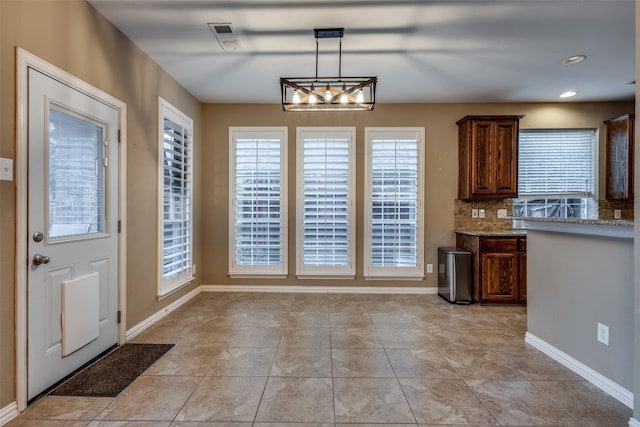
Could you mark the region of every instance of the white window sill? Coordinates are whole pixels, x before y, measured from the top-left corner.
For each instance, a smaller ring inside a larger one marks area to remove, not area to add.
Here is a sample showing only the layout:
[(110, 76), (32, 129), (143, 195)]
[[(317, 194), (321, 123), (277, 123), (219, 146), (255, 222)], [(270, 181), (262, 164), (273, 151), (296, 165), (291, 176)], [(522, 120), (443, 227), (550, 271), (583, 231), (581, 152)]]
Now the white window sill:
[(261, 279), (259, 278), (268, 279), (285, 279), (289, 276), (287, 274), (279, 273), (267, 273), (262, 272), (258, 273), (228, 273), (228, 277), (233, 279), (240, 278), (248, 278)]
[(384, 280), (407, 281), (420, 281), (424, 280), (425, 276), (423, 275), (364, 275), (365, 280)]
[(337, 274), (333, 275), (323, 274), (297, 274), (295, 278), (302, 279), (313, 279), (311, 280), (318, 279), (322, 280), (331, 279), (341, 279), (350, 280), (355, 279), (355, 274)]

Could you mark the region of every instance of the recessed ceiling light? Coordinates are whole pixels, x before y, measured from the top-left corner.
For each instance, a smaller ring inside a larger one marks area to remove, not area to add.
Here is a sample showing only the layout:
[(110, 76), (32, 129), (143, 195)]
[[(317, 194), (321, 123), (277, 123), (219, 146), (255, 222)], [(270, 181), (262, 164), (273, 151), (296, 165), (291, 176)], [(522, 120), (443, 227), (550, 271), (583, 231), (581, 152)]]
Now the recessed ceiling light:
[(576, 95), (576, 92), (574, 91), (566, 91), (560, 95), (561, 98), (565, 98), (572, 97)]
[(562, 61), (562, 64), (566, 65), (570, 65), (575, 64), (582, 62), (587, 58), (586, 55), (575, 55), (577, 56), (572, 56), (567, 58)]

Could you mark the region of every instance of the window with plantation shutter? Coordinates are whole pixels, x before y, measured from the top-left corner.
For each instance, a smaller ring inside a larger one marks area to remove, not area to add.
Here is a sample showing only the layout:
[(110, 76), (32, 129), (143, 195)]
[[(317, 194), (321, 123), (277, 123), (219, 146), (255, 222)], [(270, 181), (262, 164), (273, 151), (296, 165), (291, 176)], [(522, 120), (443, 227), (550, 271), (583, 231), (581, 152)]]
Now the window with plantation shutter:
[(286, 177), (287, 127), (271, 128), (230, 128), (230, 175), (229, 276), (234, 277), (252, 276), (287, 277), (287, 213), (286, 196), (287, 182)]
[(365, 278), (391, 278), (413, 280), (423, 280), (423, 203), (424, 181), (424, 128), (365, 128), (365, 274)]
[(355, 274), (355, 206), (353, 202), (355, 178), (355, 128), (297, 128), (297, 230), (296, 269), (298, 277), (318, 278), (327, 277), (353, 278)]
[(597, 159), (596, 132), (592, 129), (536, 129), (534, 130), (521, 130), (519, 136), (518, 179), (518, 198), (513, 201), (513, 216), (532, 217), (589, 218), (597, 215), (597, 204), (595, 200), (596, 172)]
[(192, 149), (192, 120), (160, 97), (159, 102), (159, 175), (159, 186), (161, 193), (159, 197), (159, 233), (160, 237), (158, 295), (164, 296), (192, 280), (192, 178), (193, 174)]

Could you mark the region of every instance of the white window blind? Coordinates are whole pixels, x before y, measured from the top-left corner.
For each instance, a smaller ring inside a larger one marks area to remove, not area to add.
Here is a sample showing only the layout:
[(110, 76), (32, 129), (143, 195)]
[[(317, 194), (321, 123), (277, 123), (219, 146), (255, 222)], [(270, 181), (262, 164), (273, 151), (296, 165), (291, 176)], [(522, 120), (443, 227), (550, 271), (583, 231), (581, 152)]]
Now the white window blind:
[(424, 129), (420, 128), (365, 128), (366, 155), (365, 160), (366, 180), (365, 189), (366, 223), (365, 246), (367, 253), (365, 265), (365, 277), (370, 278), (377, 276), (421, 279), (423, 275), (422, 195), (424, 186), (423, 177), (423, 151)]
[(354, 229), (355, 207), (352, 200), (354, 180), (354, 158), (353, 147), (355, 139), (355, 132), (354, 128), (342, 129), (330, 129), (298, 128), (298, 173), (297, 186), (298, 194), (297, 275), (354, 277), (354, 267)]
[(230, 128), (230, 183), (230, 259), (229, 268), (231, 277), (239, 277), (243, 275), (286, 275), (287, 271), (286, 219), (287, 215), (286, 200), (286, 128), (264, 128), (260, 129), (240, 128)]
[(159, 114), (160, 130), (160, 187), (162, 192), (160, 199), (159, 215), (161, 215), (159, 223), (161, 240), (158, 294), (162, 296), (189, 282), (192, 278), (192, 177), (193, 173), (192, 152), (192, 120), (160, 98)]
[(568, 197), (592, 197), (595, 192), (595, 175), (596, 153), (595, 131), (591, 129), (583, 129), (571, 130), (521, 130), (519, 135), (518, 190), (519, 196), (527, 196), (552, 195)]

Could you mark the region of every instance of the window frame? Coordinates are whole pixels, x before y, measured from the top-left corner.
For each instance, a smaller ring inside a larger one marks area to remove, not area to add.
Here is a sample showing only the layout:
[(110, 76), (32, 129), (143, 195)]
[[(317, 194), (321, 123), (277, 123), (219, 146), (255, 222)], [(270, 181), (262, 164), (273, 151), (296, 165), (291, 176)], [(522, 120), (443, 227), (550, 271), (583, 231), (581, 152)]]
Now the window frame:
[[(158, 250), (157, 297), (161, 299), (171, 294), (194, 280), (193, 247), (193, 170), (194, 166), (193, 157), (193, 120), (163, 98), (158, 96), (158, 229)], [(188, 266), (178, 275), (168, 279), (164, 278), (164, 229), (165, 225), (164, 212), (164, 198), (165, 194), (164, 175), (165, 166), (164, 161), (165, 152), (164, 141), (165, 120), (168, 120), (186, 130), (189, 137), (185, 142), (187, 155), (186, 159), (187, 165), (187, 171), (186, 189), (183, 185), (182, 189), (187, 191), (188, 202), (186, 214), (189, 218), (180, 220), (188, 222), (187, 229), (189, 240), (187, 245), (188, 249)]]
[[(356, 232), (355, 228), (356, 210), (355, 198), (356, 172), (356, 164), (355, 160), (356, 150), (356, 127), (297, 127), (296, 132), (296, 277), (302, 279), (355, 279)], [(305, 201), (304, 192), (304, 144), (306, 138), (346, 138), (348, 155), (347, 162), (347, 210), (347, 265), (342, 267), (332, 266), (305, 266), (304, 261), (304, 205)]]
[[(229, 127), (229, 228), (228, 273), (231, 278), (261, 277), (266, 278), (286, 278), (288, 273), (288, 175), (287, 171), (288, 127)], [(236, 200), (237, 196), (236, 189), (236, 140), (241, 137), (248, 138), (265, 138), (269, 136), (280, 139), (280, 245), (280, 263), (274, 266), (256, 265), (237, 265), (235, 260), (236, 246)]]
[[(519, 167), (518, 186), (519, 184), (518, 193), (519, 198), (577, 198), (597, 198), (598, 188), (598, 152), (599, 148), (598, 139), (598, 130), (593, 128), (537, 128), (535, 129), (520, 129), (519, 134), (519, 138), (518, 163)], [(522, 134), (544, 134), (546, 133), (592, 133), (592, 157), (590, 161), (591, 165), (591, 183), (592, 187), (591, 191), (581, 192), (554, 192), (522, 193), (520, 186), (525, 180), (521, 178), (520, 173), (522, 170), (522, 164), (521, 157), (523, 150), (521, 149), (522, 143)]]
[[(523, 134), (568, 133), (587, 133), (591, 134), (591, 147), (592, 155), (590, 161), (591, 175), (590, 179), (591, 183), (591, 189), (587, 189), (583, 192), (576, 191), (572, 192), (550, 192), (522, 193), (520, 187), (518, 190), (518, 197), (513, 200), (514, 211), (517, 209), (527, 211), (526, 206), (531, 205), (531, 209), (535, 209), (535, 207), (546, 212), (545, 204), (551, 200), (555, 201), (559, 200), (560, 206), (569, 205), (569, 200), (576, 199), (581, 199), (581, 215), (576, 215), (574, 210), (568, 208), (558, 210), (559, 212), (574, 211), (573, 216), (560, 216), (560, 218), (580, 218), (584, 219), (597, 217), (598, 180), (599, 138), (599, 130), (596, 128), (531, 128), (529, 129), (520, 129), (519, 134), (519, 141), (521, 141)], [(519, 174), (522, 169), (523, 162), (520, 157), (524, 151), (519, 148), (518, 153)], [(519, 176), (518, 181), (518, 186), (527, 180)]]
[[(425, 181), (425, 127), (365, 127), (365, 176), (364, 191), (365, 227), (364, 244), (365, 248), (364, 265), (364, 275), (366, 280), (424, 280), (424, 213), (425, 205), (424, 201)], [(418, 167), (416, 190), (416, 265), (412, 267), (391, 266), (387, 267), (376, 267), (372, 266), (373, 252), (373, 191), (372, 187), (373, 173), (373, 140), (381, 137), (387, 134), (386, 138), (415, 138), (417, 142), (417, 169)]]

